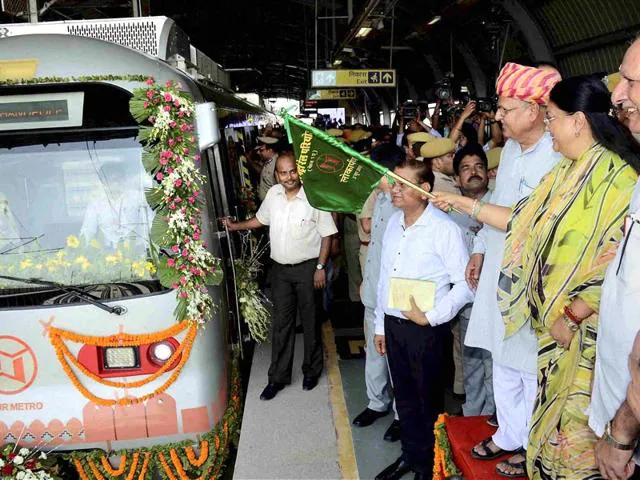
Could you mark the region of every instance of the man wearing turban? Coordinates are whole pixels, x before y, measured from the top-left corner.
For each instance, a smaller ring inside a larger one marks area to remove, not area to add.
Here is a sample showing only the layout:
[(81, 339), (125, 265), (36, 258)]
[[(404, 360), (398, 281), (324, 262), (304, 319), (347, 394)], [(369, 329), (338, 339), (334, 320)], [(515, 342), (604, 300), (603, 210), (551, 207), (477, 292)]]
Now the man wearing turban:
[[(474, 241), (473, 252), (466, 271), (467, 281), (477, 290), (465, 341), (465, 345), (491, 351), (493, 359), (493, 381), (498, 427), (496, 433), (473, 448), (472, 455), (479, 459), (495, 458), (507, 452), (513, 452), (512, 456), (497, 466), (497, 473), (507, 476), (524, 474), (525, 457), (524, 450), (527, 445), (529, 426), (537, 387), (536, 368), (537, 349), (536, 336), (529, 325), (505, 340), (505, 327), (497, 301), (498, 278), (503, 256), (505, 233), (485, 224)], [(496, 83), (496, 89), (499, 97), (496, 120), (501, 122), (506, 142), (502, 151), (495, 186), (490, 203), (509, 207), (530, 194), (544, 176), (562, 156), (553, 150), (551, 135), (545, 131), (544, 118), (545, 106), (550, 90), (560, 79), (560, 75), (554, 71), (507, 63), (501, 71)]]

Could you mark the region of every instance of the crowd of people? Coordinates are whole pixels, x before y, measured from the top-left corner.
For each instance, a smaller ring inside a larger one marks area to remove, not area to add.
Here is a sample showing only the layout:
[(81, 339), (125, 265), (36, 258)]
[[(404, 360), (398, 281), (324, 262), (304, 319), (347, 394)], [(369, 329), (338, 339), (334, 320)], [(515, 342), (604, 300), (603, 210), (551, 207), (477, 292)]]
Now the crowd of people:
[[(640, 38), (633, 42), (623, 58), (616, 88), (593, 75), (564, 78), (551, 66), (504, 65), (496, 82), (496, 111), (479, 114), (473, 101), (445, 129), (438, 120), (419, 113), (409, 120), (400, 114), (394, 127), (369, 129), (360, 124), (327, 131), (424, 190), (420, 192), (384, 176), (361, 210), (353, 219), (315, 210), (307, 201), (292, 152), (276, 131), (260, 138), (259, 154), (263, 161), (259, 189), (261, 205), (255, 217), (243, 222), (224, 220), (230, 230), (269, 226), (273, 263), (272, 285), (274, 308), (270, 378), (261, 398), (270, 400), (291, 381), (296, 316), (300, 312), (304, 333), (303, 389), (313, 389), (323, 368), (314, 290), (326, 289), (331, 279), (330, 265), (340, 224), (350, 280), (350, 299), (363, 302), (366, 343), (365, 381), (369, 404), (352, 422), (362, 429), (393, 411), (396, 417), (384, 438), (402, 442), (402, 455), (375, 477), (379, 480), (397, 480), (412, 471), (415, 479), (430, 478), (433, 466), (433, 423), (444, 410), (445, 378), (445, 338), (453, 332), (454, 394), (466, 396), (461, 412), (466, 416), (487, 415), (497, 431), (473, 447), (471, 455), (480, 461), (502, 457), (495, 474), (508, 478), (565, 479), (627, 479), (635, 475), (634, 453), (640, 433), (640, 272), (640, 143)], [(414, 296), (405, 310), (389, 305), (395, 279), (412, 279), (429, 285), (433, 293), (429, 307), (423, 310)]]

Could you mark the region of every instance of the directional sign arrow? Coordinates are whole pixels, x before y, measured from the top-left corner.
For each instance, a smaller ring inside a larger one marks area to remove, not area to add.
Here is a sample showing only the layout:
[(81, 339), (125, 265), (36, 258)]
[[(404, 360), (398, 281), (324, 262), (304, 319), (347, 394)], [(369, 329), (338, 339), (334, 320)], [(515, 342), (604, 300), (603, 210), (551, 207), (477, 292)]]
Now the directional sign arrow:
[(387, 72), (382, 77), (383, 82), (386, 83), (392, 83), (393, 79), (393, 75)]

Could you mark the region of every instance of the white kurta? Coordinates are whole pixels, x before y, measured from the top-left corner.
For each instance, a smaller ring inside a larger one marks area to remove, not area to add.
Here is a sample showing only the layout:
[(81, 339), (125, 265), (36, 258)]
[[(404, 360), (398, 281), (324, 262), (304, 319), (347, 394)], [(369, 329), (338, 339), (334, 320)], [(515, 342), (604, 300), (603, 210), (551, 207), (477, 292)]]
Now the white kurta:
[[(475, 238), (473, 253), (484, 253), (484, 262), (465, 340), (465, 345), (489, 350), (492, 354), (494, 362), (516, 369), (532, 373), (536, 371), (537, 348), (535, 334), (528, 323), (519, 332), (505, 340), (505, 328), (497, 300), (497, 289), (499, 274), (503, 258), (505, 239), (505, 233), (486, 224)], [(546, 132), (534, 146), (523, 152), (519, 143), (512, 140), (507, 141), (502, 151), (495, 187), (491, 197), (491, 203), (510, 207), (529, 194), (536, 188), (543, 176), (551, 170), (562, 156), (553, 150), (551, 136)]]
[(633, 223), (628, 223), (628, 230), (618, 249), (616, 257), (609, 265), (603, 285), (599, 315), (594, 384), (589, 412), (589, 425), (598, 436), (602, 436), (605, 426), (614, 416), (625, 398), (630, 378), (627, 362), (636, 336), (640, 328), (640, 252), (640, 181), (636, 187), (630, 206), (629, 215)]

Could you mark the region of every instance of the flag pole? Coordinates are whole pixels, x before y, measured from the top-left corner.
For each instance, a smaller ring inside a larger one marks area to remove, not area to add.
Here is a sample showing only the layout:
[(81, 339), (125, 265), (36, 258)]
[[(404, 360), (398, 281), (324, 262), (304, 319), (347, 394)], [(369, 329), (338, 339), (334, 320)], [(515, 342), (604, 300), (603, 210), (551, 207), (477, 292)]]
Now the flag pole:
[[(285, 126), (290, 142), (291, 136), (289, 128), (289, 122), (294, 124), (313, 133), (316, 137), (321, 139), (361, 162), (367, 165), (382, 175), (388, 176), (425, 196), (431, 200), (437, 199), (432, 193), (425, 190), (416, 184), (407, 179), (384, 167), (369, 158), (346, 145), (325, 132), (298, 120), (292, 116), (287, 111), (283, 110), (279, 113), (285, 120)], [(462, 214), (455, 208), (451, 207), (452, 210)]]

